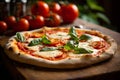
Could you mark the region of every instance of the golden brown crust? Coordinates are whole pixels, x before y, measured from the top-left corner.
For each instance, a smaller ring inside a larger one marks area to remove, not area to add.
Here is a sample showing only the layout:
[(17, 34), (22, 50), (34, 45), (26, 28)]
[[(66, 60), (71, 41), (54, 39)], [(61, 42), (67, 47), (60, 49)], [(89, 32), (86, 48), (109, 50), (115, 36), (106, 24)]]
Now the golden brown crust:
[[(117, 48), (117, 45), (114, 39), (109, 36), (105, 35), (98, 31), (94, 30), (88, 30), (83, 29), (82, 31), (84, 31), (84, 32), (89, 34), (98, 36), (106, 40), (110, 45), (110, 47), (103, 53), (98, 56), (88, 55), (80, 55), (79, 58), (67, 57), (67, 58), (55, 61), (48, 60), (46, 59), (33, 56), (30, 55), (20, 51), (18, 47), (14, 44), (15, 42), (13, 38), (14, 38), (14, 36), (10, 38), (8, 42), (7, 41), (7, 45), (5, 45), (7, 40), (1, 45), (4, 47), (4, 48), (7, 55), (12, 59), (20, 62), (34, 65), (39, 66), (51, 68), (62, 68), (60, 69), (67, 68), (79, 68), (84, 67), (100, 62), (110, 58), (114, 55)], [(21, 33), (25, 34), (23, 33), (27, 33), (29, 32), (30, 34), (34, 32), (40, 32), (46, 30), (52, 29), (57, 30), (69, 29), (69, 27), (65, 27), (65, 28), (62, 27), (52, 28), (45, 27), (43, 28), (31, 31), (21, 32)], [(1, 40), (0, 43), (2, 43)], [(42, 30), (43, 29), (45, 30)]]

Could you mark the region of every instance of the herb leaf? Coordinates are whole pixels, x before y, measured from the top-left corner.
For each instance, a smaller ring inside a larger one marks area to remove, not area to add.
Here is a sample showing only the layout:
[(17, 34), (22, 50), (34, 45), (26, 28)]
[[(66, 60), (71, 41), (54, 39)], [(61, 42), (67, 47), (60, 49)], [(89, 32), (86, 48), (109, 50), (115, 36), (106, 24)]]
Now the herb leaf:
[(18, 32), (16, 33), (16, 37), (15, 37), (18, 41), (23, 42), (25, 41), (25, 37)]
[(76, 54), (80, 54), (87, 53), (92, 53), (93, 51), (92, 50), (88, 50), (84, 48), (76, 48), (74, 49)]
[(51, 42), (46, 36), (42, 36), (42, 43), (46, 44), (50, 44)]
[(41, 38), (37, 39), (35, 39), (30, 42), (28, 46), (34, 46), (40, 44), (41, 44)]
[(43, 43), (44, 44), (50, 44), (51, 42), (46, 36), (42, 36), (42, 38), (35, 39), (30, 42), (28, 46), (33, 46), (38, 45)]
[(82, 40), (87, 40), (91, 38), (90, 36), (84, 34), (82, 35), (81, 35), (79, 39)]
[(44, 48), (43, 48), (39, 51), (53, 51), (59, 49), (56, 47), (46, 47)]
[(69, 35), (71, 36), (71, 39), (78, 41), (79, 39), (77, 36), (77, 34), (74, 28), (75, 27), (71, 27), (69, 31)]
[(67, 42), (68, 43), (64, 45), (64, 49), (69, 50), (70, 50), (74, 49), (75, 45), (74, 47), (74, 43), (71, 39), (71, 41)]

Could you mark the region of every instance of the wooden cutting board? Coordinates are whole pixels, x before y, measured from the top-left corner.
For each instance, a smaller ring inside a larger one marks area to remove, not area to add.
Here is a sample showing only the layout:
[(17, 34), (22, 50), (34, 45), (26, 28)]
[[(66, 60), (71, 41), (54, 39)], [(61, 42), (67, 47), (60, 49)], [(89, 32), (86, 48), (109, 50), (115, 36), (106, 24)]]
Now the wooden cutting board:
[[(17, 62), (14, 61), (9, 59), (2, 50), (1, 48), (0, 51), (0, 58), (2, 58), (2, 60), (6, 68), (8, 69), (15, 80), (80, 80), (78, 79), (83, 80), (109, 80), (107, 79), (112, 80), (118, 80), (118, 78), (120, 79), (119, 75), (120, 73), (120, 34), (118, 33), (103, 27), (83, 21), (79, 19), (78, 19), (72, 24), (66, 26), (76, 25), (81, 25), (85, 26), (85, 28), (95, 29), (100, 31), (104, 33), (105, 34), (109, 35), (115, 39), (118, 45), (118, 48), (114, 57), (109, 60), (93, 65), (90, 66), (85, 68), (71, 69), (64, 69), (64, 70), (44, 68), (42, 67), (38, 67)], [(63, 25), (65, 26), (67, 25)]]

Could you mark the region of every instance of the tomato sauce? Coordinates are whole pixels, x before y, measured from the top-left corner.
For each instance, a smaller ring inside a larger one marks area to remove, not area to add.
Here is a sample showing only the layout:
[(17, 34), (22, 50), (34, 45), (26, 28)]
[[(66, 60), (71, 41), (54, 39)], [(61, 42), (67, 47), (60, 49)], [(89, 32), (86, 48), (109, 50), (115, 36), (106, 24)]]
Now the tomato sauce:
[(17, 42), (17, 45), (19, 49), (23, 52), (27, 54), (31, 54), (30, 55), (35, 57), (42, 58), (53, 61), (64, 59), (68, 56), (66, 55), (68, 54), (64, 53), (55, 57), (44, 57), (39, 55), (33, 54), (35, 51), (27, 49), (21, 42)]

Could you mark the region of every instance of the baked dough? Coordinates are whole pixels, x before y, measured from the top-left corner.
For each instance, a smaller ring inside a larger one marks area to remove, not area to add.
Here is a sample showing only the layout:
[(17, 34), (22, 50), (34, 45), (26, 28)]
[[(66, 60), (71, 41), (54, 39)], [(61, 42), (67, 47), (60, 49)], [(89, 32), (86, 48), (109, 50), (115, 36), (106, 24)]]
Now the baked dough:
[[(43, 33), (45, 33), (48, 39), (49, 38), (51, 41), (53, 37), (56, 41), (62, 40), (64, 43), (63, 46), (67, 44), (67, 43), (71, 38), (69, 34), (69, 31), (71, 27), (56, 27), (52, 28), (48, 27), (43, 27), (43, 28), (35, 30), (30, 31), (26, 31), (20, 32), (18, 33), (24, 35), (25, 39), (27, 39), (27, 42), (20, 42), (17, 40), (16, 39), (16, 35), (15, 35), (11, 37), (4, 36), (0, 37), (0, 45), (3, 47), (6, 54), (9, 58), (14, 60), (20, 62), (37, 66), (51, 68), (57, 68), (61, 69), (72, 68), (80, 68), (92, 65), (93, 64), (98, 63), (102, 61), (104, 61), (108, 59), (112, 58), (113, 54), (114, 55), (117, 48), (117, 45), (114, 39), (107, 35), (101, 33), (101, 32), (95, 30), (83, 29), (75, 28), (74, 27), (75, 31), (79, 31), (77, 33), (78, 36), (82, 36), (78, 34), (82, 31), (84, 35), (85, 34), (92, 36), (93, 39), (87, 41), (83, 41), (79, 42), (79, 46), (83, 48), (89, 49), (92, 50), (92, 49), (94, 50), (90, 53), (73, 53), (74, 50), (63, 50), (59, 49), (47, 51), (40, 51), (39, 48), (42, 47), (43, 49), (44, 45), (44, 44), (32, 46), (28, 46), (28, 42), (29, 44), (33, 39), (31, 38), (35, 38), (35, 39), (39, 37), (44, 36)], [(93, 49), (92, 45), (91, 47), (91, 42), (93, 42), (97, 40), (97, 38), (99, 42), (99, 38), (107, 43), (106, 45), (105, 43), (106, 48), (98, 49)], [(27, 47), (27, 51), (26, 51), (22, 49), (18, 46), (18, 43), (23, 44), (22, 47), (24, 44), (25, 50)], [(55, 47), (57, 46), (53, 46), (49, 45), (49, 47)], [(54, 31), (52, 33), (48, 32), (50, 31)], [(85, 44), (86, 46), (82, 46)], [(64, 40), (65, 40), (67, 41), (64, 42)], [(90, 48), (88, 47), (87, 46), (90, 46)], [(57, 47), (59, 47), (58, 44)], [(57, 33), (57, 37), (56, 35)], [(28, 36), (29, 34), (29, 38)], [(61, 37), (62, 36), (64, 37)], [(57, 39), (59, 40), (56, 40)], [(45, 45), (46, 47), (46, 44)]]

